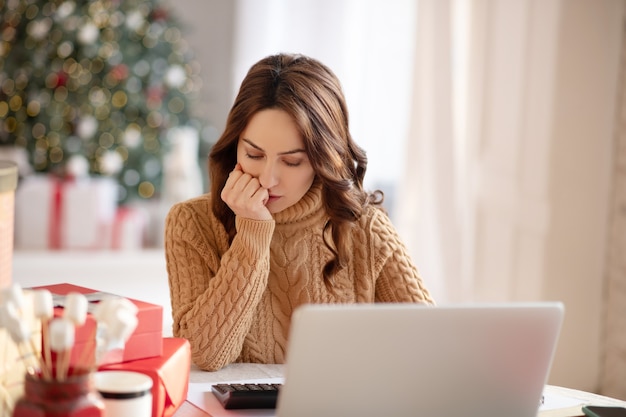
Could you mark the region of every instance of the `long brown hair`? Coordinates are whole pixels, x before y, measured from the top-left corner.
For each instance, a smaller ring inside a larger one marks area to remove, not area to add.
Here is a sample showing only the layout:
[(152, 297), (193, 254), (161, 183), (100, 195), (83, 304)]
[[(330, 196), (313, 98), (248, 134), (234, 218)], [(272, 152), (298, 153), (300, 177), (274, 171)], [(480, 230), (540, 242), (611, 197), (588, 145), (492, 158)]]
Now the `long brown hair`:
[(312, 58), (295, 54), (279, 54), (264, 58), (252, 66), (243, 81), (238, 94), (228, 116), (225, 130), (210, 152), (209, 159), (209, 172), (212, 196), (212, 210), (224, 226), (232, 239), (235, 234), (235, 215), (219, 196), (229, 174), (236, 166), (237, 146), (240, 135), (253, 115), (262, 110), (270, 108), (283, 110), (292, 117), (299, 129), (304, 141), (304, 146), (317, 178), (322, 183), (322, 201), (329, 218), (325, 228), (332, 236), (332, 242), (325, 242), (335, 256), (325, 267), (323, 272), (326, 280), (330, 281), (335, 272), (344, 267), (349, 254), (348, 243), (349, 230), (368, 204), (381, 205), (383, 197), (382, 191), (367, 194), (362, 187), (367, 165), (367, 155), (353, 140), (349, 131), (348, 110), (339, 80), (327, 66)]

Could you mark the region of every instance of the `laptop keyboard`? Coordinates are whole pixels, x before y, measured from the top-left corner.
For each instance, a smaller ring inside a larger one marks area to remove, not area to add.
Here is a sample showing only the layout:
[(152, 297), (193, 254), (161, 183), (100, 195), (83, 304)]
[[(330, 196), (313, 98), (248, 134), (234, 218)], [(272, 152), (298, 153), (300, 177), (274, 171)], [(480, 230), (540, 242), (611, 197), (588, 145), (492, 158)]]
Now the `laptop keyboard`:
[(212, 392), (221, 403), (225, 409), (261, 409), (276, 408), (276, 404), (279, 391), (282, 384), (230, 383), (232, 384), (218, 384), (212, 385)]

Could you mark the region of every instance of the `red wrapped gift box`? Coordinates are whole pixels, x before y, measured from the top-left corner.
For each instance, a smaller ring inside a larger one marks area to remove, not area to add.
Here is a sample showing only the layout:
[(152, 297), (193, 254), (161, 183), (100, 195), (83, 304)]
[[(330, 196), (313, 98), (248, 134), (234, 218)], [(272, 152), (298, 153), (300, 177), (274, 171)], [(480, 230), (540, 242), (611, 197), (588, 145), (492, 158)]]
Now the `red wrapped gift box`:
[(115, 370), (122, 370), (139, 372), (150, 376), (153, 381), (152, 395), (153, 399), (153, 410), (152, 417), (171, 417), (187, 398), (191, 360), (190, 343), (185, 339), (179, 338), (164, 338), (162, 342), (163, 348), (163, 356), (115, 364), (104, 365), (99, 368), (100, 371)]
[[(119, 361), (129, 361), (159, 356), (163, 355), (162, 336), (163, 306), (132, 299), (128, 299), (138, 307), (137, 317), (138, 325), (126, 343), (122, 357)], [(94, 359), (96, 320), (89, 314), (84, 324), (76, 329), (74, 347), (72, 351), (70, 363), (73, 365), (93, 363)], [(93, 294), (89, 299), (91, 304), (97, 302), (98, 297), (92, 296), (100, 291), (65, 283), (38, 287), (47, 289), (55, 296), (64, 296), (71, 292), (78, 292), (86, 295)], [(61, 316), (63, 312), (63, 307), (55, 307), (55, 316)]]

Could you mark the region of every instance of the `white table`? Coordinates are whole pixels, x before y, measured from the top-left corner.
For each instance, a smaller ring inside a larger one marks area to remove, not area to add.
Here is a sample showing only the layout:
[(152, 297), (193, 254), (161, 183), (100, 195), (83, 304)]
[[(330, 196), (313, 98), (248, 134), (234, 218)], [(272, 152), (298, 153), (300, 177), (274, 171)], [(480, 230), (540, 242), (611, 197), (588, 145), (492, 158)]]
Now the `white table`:
[[(207, 372), (199, 369), (192, 365), (190, 376), (190, 383), (215, 383), (240, 380), (248, 380), (278, 378), (283, 376), (284, 365), (238, 364), (232, 364), (216, 372)], [(591, 403), (597, 405), (621, 406), (626, 407), (626, 401), (611, 398), (587, 392), (562, 387), (552, 386), (547, 386), (545, 391), (546, 395), (554, 395), (562, 397), (567, 397), (579, 400), (583, 403)], [(199, 409), (189, 402), (185, 402), (175, 414), (173, 417), (207, 417), (209, 414)], [(574, 409), (558, 410), (541, 412), (538, 417), (563, 417), (584, 416), (579, 407)]]

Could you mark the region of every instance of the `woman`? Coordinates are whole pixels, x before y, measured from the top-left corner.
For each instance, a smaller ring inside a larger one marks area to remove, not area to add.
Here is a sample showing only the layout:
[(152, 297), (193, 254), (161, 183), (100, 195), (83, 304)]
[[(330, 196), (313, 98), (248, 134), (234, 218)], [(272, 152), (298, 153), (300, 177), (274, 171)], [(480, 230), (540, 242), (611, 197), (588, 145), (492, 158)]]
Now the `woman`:
[(433, 302), (396, 231), (381, 206), (382, 192), (368, 193), (362, 188), (367, 161), (364, 151), (352, 140), (348, 127), (348, 113), (339, 81), (329, 68), (315, 60), (301, 55), (281, 54), (265, 58), (252, 66), (245, 78), (227, 120), (226, 129), (209, 154), (210, 193), (175, 205), (166, 218), (165, 247), (173, 316), (173, 335), (190, 340), (194, 364), (205, 370), (216, 370), (232, 362), (284, 363), (291, 315), (298, 306), (307, 303)]

